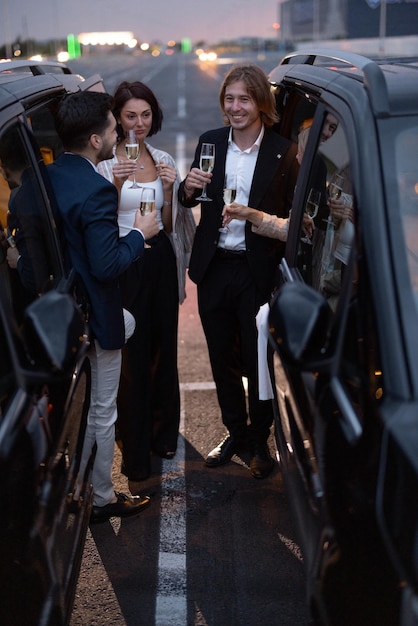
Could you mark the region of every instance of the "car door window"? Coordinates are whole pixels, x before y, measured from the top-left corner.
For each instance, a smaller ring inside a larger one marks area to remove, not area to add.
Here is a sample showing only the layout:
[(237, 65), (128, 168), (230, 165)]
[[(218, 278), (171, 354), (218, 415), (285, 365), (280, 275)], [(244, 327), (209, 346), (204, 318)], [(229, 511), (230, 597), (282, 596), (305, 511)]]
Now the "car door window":
[[(314, 219), (314, 231), (312, 237), (300, 236), (298, 244), (298, 260), (299, 268), (305, 280), (327, 297), (331, 307), (336, 310), (340, 288), (341, 274), (347, 264), (354, 231), (353, 224), (353, 198), (349, 160), (345, 136), (338, 119), (330, 111), (324, 114), (322, 126), (317, 138), (317, 145), (314, 152), (310, 151), (306, 156), (310, 160), (307, 175), (307, 181), (301, 198), (304, 212), (314, 209), (310, 216)], [(298, 159), (302, 163), (311, 132), (313, 119), (306, 119), (301, 123), (298, 138)], [(316, 202), (312, 203), (311, 198), (314, 191), (317, 197)], [(335, 201), (330, 205), (330, 199)]]
[(57, 104), (53, 102), (46, 105), (44, 105), (30, 112), (28, 119), (33, 135), (36, 141), (43, 160), (46, 165), (50, 164), (58, 158), (63, 151), (62, 143), (55, 129), (54, 118), (54, 109)]
[(411, 125), (397, 134), (395, 142), (395, 160), (394, 167), (396, 174), (396, 179), (399, 205), (402, 219), (406, 247), (409, 278), (416, 304), (418, 308), (418, 174), (417, 170), (418, 156), (418, 126)]
[[(365, 256), (362, 251), (361, 220), (357, 212), (355, 187), (352, 175), (348, 136), (344, 123), (335, 112), (322, 109), (311, 118), (299, 124), (299, 142), (303, 144), (300, 149), (301, 169), (297, 183), (302, 192), (294, 195), (301, 206), (294, 206), (295, 218), (299, 215), (300, 227), (293, 235), (296, 240), (290, 250), (295, 250), (294, 258), (289, 264), (293, 263), (298, 275), (326, 298), (333, 313), (330, 334), (332, 338), (332, 350), (339, 353), (337, 374), (356, 411), (359, 423), (363, 423), (371, 398), (380, 399), (383, 395), (383, 378), (378, 350), (374, 310), (371, 298), (370, 280)], [(312, 237), (308, 239), (304, 236), (303, 214), (307, 209), (310, 193), (314, 188), (321, 195), (314, 218), (314, 229)], [(306, 154), (307, 161), (304, 168), (301, 167)], [(319, 125), (315, 115), (321, 117)]]
[(20, 122), (7, 128), (0, 137), (0, 171), (2, 175), (2, 191), (0, 212), (2, 239), (2, 257), (1, 268), (2, 278), (6, 282), (8, 291), (18, 323), (21, 323), (26, 306), (40, 295), (56, 285), (62, 277), (62, 262), (55, 232), (55, 221), (51, 211), (51, 205), (37, 164), (39, 160), (43, 164), (36, 145), (25, 128)]

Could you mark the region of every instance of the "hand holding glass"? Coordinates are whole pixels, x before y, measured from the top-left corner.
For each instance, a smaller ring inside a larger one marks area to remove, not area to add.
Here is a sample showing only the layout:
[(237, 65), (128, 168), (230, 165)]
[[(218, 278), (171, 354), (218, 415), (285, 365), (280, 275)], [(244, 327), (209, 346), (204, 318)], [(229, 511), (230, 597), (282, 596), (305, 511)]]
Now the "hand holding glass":
[[(125, 150), (127, 158), (132, 161), (136, 163), (136, 161), (139, 155), (139, 144), (133, 130), (127, 130), (126, 133)], [(130, 189), (135, 188), (139, 188), (139, 186), (136, 182), (135, 177), (135, 172), (134, 170), (133, 179), (133, 184), (129, 187)]]
[(327, 191), (329, 198), (333, 200), (337, 200), (341, 197), (343, 186), (344, 181), (344, 177), (340, 174), (334, 174), (329, 183)]
[[(311, 219), (315, 218), (318, 212), (319, 207), (321, 198), (321, 193), (317, 190), (312, 188), (309, 192), (305, 208), (305, 212)], [(301, 240), (309, 245), (312, 245), (311, 239), (306, 235)]]
[[(202, 171), (210, 173), (213, 171), (215, 158), (215, 144), (203, 143), (201, 148), (200, 161), (199, 166)], [(203, 187), (202, 194), (196, 199), (200, 201), (212, 201), (212, 199), (207, 196), (206, 191), (206, 182)]]
[[(225, 205), (230, 205), (235, 201), (237, 190), (236, 175), (230, 173), (225, 175), (225, 179), (223, 193), (223, 198)], [(224, 233), (229, 232), (229, 229), (226, 225), (219, 228), (219, 232), (223, 232)]]

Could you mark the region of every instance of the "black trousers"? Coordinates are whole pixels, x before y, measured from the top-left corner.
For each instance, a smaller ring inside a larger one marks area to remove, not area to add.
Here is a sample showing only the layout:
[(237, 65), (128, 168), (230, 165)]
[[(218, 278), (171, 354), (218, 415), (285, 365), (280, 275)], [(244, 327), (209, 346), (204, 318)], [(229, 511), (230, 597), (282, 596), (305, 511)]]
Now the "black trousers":
[(136, 330), (122, 351), (122, 370), (118, 398), (118, 414), (117, 427), (123, 450), (122, 472), (131, 480), (141, 480), (150, 474), (150, 452), (176, 452), (180, 418), (180, 398), (177, 359), (177, 343), (179, 306), (177, 273), (175, 257), (170, 241), (163, 232), (153, 240), (152, 248), (146, 250), (144, 257), (133, 264), (124, 275), (121, 282), (124, 296), (124, 305), (136, 318)]
[[(273, 419), (272, 401), (259, 401), (258, 394), (257, 331), (255, 318), (260, 306), (265, 301), (258, 289), (251, 274), (245, 255), (226, 257), (217, 255), (212, 262), (204, 279), (198, 286), (198, 297), (199, 311), (208, 347), (210, 360), (223, 422), (231, 435), (248, 440), (251, 445), (263, 444), (267, 441)], [(242, 379), (243, 375), (248, 378), (248, 409)]]

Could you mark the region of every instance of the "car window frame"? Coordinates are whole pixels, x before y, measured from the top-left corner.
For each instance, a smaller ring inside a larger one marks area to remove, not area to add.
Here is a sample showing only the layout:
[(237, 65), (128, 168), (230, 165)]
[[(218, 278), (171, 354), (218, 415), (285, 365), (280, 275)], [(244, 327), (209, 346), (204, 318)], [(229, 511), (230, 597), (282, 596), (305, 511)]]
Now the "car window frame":
[[(386, 202), (385, 213), (390, 251), (392, 251), (392, 260), (396, 293), (397, 310), (402, 322), (403, 335), (402, 339), (409, 366), (411, 390), (414, 397), (418, 399), (418, 375), (412, 375), (418, 349), (418, 337), (416, 331), (418, 312), (417, 302), (410, 284), (408, 262), (406, 254), (399, 254), (399, 242), (404, 241), (406, 246), (404, 226), (398, 194), (398, 186), (393, 179), (394, 174), (397, 170), (394, 141), (395, 137), (401, 126), (405, 129), (409, 126), (410, 117), (406, 116), (403, 118), (395, 117), (385, 120), (378, 120), (379, 139), (381, 143), (381, 149), (385, 156), (382, 160), (382, 166), (385, 198)], [(418, 116), (410, 116), (415, 119), (418, 125)]]
[(38, 140), (32, 128), (28, 119), (41, 109), (48, 107), (57, 101), (56, 97), (39, 103), (27, 110), (21, 127), (22, 137), (25, 142), (26, 148), (33, 156), (33, 161), (32, 165), (38, 182), (43, 201), (43, 208), (48, 218), (47, 222), (49, 226), (49, 235), (53, 246), (54, 262), (59, 267), (60, 275), (59, 280), (65, 279), (66, 274), (64, 266), (63, 252), (58, 231), (56, 225), (56, 219), (52, 210), (52, 206), (56, 207), (57, 203), (52, 190), (52, 186), (49, 183), (47, 191), (45, 180), (49, 181), (45, 163)]
[[(318, 99), (312, 125), (297, 180), (285, 254), (285, 262), (287, 274), (294, 280), (306, 283), (298, 267), (297, 258), (300, 247), (299, 243), (305, 199), (307, 194), (314, 157), (317, 152), (322, 128), (327, 113), (333, 114), (339, 121), (344, 133), (349, 156), (353, 153), (350, 144), (350, 138), (353, 134), (350, 130), (352, 123), (348, 107), (346, 107), (344, 118), (341, 112), (341, 102), (338, 107), (333, 107), (328, 103)], [(345, 422), (347, 426), (347, 436), (353, 441), (359, 437), (362, 430), (361, 425), (362, 421), (355, 411), (350, 410), (349, 391), (345, 387), (341, 371), (348, 319), (349, 303), (352, 293), (352, 284), (354, 276), (356, 246), (353, 245), (341, 287), (341, 293), (329, 327), (329, 341), (326, 351), (328, 377), (334, 393), (342, 411), (345, 407)], [(299, 90), (301, 96), (308, 97), (305, 90)], [(356, 186), (353, 180), (353, 195)], [(286, 120), (288, 128), (292, 125)], [(309, 99), (314, 102), (314, 96)], [(358, 223), (359, 216), (355, 215)]]

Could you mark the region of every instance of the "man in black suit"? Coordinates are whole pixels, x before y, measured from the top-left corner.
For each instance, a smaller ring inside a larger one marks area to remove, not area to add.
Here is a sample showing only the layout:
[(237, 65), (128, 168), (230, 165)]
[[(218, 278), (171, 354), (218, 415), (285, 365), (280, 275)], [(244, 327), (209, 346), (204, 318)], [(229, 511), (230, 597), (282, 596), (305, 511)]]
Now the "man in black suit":
[(118, 278), (133, 261), (144, 254), (145, 241), (158, 233), (158, 224), (154, 213), (143, 217), (137, 212), (132, 231), (120, 239), (117, 219), (118, 193), (115, 186), (97, 172), (97, 163), (111, 157), (116, 140), (116, 121), (111, 111), (112, 99), (108, 94), (93, 92), (81, 92), (65, 97), (56, 115), (56, 127), (66, 152), (47, 168), (61, 216), (69, 256), (90, 302), (91, 311), (89, 321), (94, 341), (89, 353), (92, 374), (90, 407), (81, 464), (82, 469), (90, 457), (93, 446), (97, 444), (92, 480), (94, 496), (91, 522), (102, 522), (113, 516), (125, 517), (142, 511), (149, 502), (149, 497), (130, 497), (114, 491), (111, 473), (114, 449), (114, 432), (117, 413), (116, 402), (121, 366), (121, 350), (127, 338), (132, 334), (135, 322), (132, 315), (123, 310)]
[[(236, 202), (281, 217), (288, 217), (298, 169), (296, 158), (297, 147), (274, 131), (272, 127), (277, 121), (274, 101), (266, 75), (255, 64), (234, 67), (226, 76), (220, 90), (220, 103), (226, 127), (206, 132), (200, 137), (191, 169), (179, 189), (179, 198), (184, 206), (195, 206), (205, 182), (210, 201), (201, 201), (201, 218), (197, 228), (189, 268), (189, 276), (198, 286), (199, 311), (206, 339), (223, 422), (229, 434), (207, 457), (204, 463), (209, 467), (217, 467), (230, 461), (233, 456), (249, 444), (251, 453), (250, 470), (255, 479), (269, 476), (274, 464), (267, 445), (273, 418), (271, 401), (259, 401), (258, 387), (256, 315), (261, 305), (269, 300), (274, 285), (275, 271), (283, 249), (280, 241), (255, 234), (249, 222), (231, 220), (227, 232), (219, 232), (222, 221), (224, 179), (226, 174), (235, 173), (237, 180)], [(213, 173), (206, 173), (198, 168), (202, 143), (214, 143), (216, 153)], [(244, 375), (248, 380), (248, 415), (242, 379)]]

